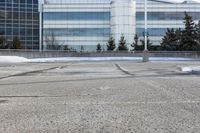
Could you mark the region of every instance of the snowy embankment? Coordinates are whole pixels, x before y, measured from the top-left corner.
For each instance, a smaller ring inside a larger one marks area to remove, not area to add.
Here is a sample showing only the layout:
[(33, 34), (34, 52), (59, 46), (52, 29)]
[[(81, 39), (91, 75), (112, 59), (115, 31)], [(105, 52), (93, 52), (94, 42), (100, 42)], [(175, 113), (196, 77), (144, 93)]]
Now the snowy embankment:
[[(12, 63), (29, 62), (62, 62), (79, 61), (142, 61), (142, 57), (66, 57), (48, 58), (44, 58), (28, 59), (23, 57), (13, 56), (0, 56), (0, 63)], [(155, 61), (197, 61), (197, 59), (187, 58), (178, 58), (160, 57), (152, 57), (151, 56), (150, 61), (154, 62)]]
[(16, 63), (29, 62), (30, 60), (26, 58), (17, 56), (0, 56), (0, 63)]

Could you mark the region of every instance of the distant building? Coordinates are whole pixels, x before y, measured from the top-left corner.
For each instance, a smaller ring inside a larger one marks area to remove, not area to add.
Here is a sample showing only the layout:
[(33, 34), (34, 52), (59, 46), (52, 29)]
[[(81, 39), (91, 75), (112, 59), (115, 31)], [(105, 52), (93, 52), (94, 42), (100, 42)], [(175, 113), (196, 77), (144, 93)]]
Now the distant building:
[(98, 43), (102, 45), (103, 49), (106, 49), (106, 44), (110, 36), (112, 36), (116, 39), (116, 43), (120, 39), (121, 33), (125, 36), (128, 44), (132, 43), (135, 32), (135, 8), (136, 10), (135, 4), (136, 4), (134, 0), (125, 0), (127, 1), (120, 0), (116, 0), (111, 2), (108, 0), (107, 1), (75, 2), (61, 3), (51, 4), (53, 3), (43, 4), (43, 41), (44, 49), (48, 48), (47, 36), (56, 36), (56, 44), (61, 45), (66, 45), (80, 51), (82, 47), (86, 51), (95, 51)]
[(39, 19), (38, 4), (38, 0), (0, 0), (0, 35), (6, 36), (5, 37), (7, 44), (12, 45), (13, 38), (18, 36), (22, 43), (22, 48), (25, 49), (39, 49)]
[[(84, 48), (85, 51), (95, 51), (98, 43), (102, 45), (103, 49), (106, 49), (106, 43), (110, 36), (114, 37), (116, 44), (117, 44), (122, 34), (124, 35), (129, 48), (134, 39), (135, 34), (139, 35), (140, 39), (143, 39), (144, 25), (144, 0), (77, 0), (67, 0), (64, 2), (61, 1), (53, 2), (51, 0), (47, 0), (43, 6), (43, 17), (42, 28), (43, 38), (42, 40), (44, 49), (48, 49), (48, 45), (54, 44), (57, 45), (67, 45), (70, 47), (79, 51)], [(149, 37), (151, 41), (154, 45), (159, 45), (165, 32), (167, 28), (183, 28), (184, 26), (183, 22), (184, 12), (188, 12), (189, 16), (190, 14), (196, 22), (200, 19), (200, 3), (196, 3), (192, 1), (186, 1), (182, 3), (176, 3), (168, 2), (161, 0), (148, 0), (148, 31)]]
[[(184, 28), (183, 17), (184, 19), (184, 12), (187, 12), (193, 18), (196, 23), (200, 20), (200, 3), (198, 3), (191, 1), (185, 1), (182, 3), (175, 3), (156, 0), (154, 1), (148, 1), (148, 29), (149, 37), (151, 41), (154, 45), (160, 45), (161, 42), (163, 37), (164, 36), (167, 29), (168, 28), (176, 28), (174, 29), (180, 28)], [(144, 1), (140, 0), (137, 1), (136, 24), (136, 32), (142, 39), (144, 28)]]

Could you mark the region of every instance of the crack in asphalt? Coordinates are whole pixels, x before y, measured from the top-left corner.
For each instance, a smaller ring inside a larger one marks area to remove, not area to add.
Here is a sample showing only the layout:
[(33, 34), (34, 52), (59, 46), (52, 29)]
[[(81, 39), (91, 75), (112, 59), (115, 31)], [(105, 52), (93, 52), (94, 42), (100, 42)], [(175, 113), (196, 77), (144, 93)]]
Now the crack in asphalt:
[(0, 104), (7, 103), (8, 103), (8, 100), (0, 100)]
[(185, 76), (186, 77), (190, 76), (199, 77), (198, 75), (191, 74), (173, 73), (175, 74), (170, 74), (154, 75), (130, 75), (125, 77), (121, 76), (110, 77), (98, 78), (91, 78), (79, 79), (63, 80), (53, 80), (43, 81), (29, 82), (23, 83), (25, 82), (13, 83), (6, 83), (0, 84), (0, 86), (15, 85), (25, 85), (40, 84), (45, 84), (49, 83), (47, 84), (58, 83), (74, 82), (81, 81), (89, 81), (102, 80), (113, 79), (111, 80), (126, 79), (138, 79), (143, 78), (145, 79), (152, 78), (150, 79), (155, 78), (168, 78), (176, 76), (181, 76), (181, 77)]
[(119, 70), (125, 74), (128, 75), (133, 76), (135, 74), (132, 74), (128, 71), (122, 68), (119, 64), (115, 64), (115, 65), (117, 68)]
[(3, 79), (14, 77), (21, 76), (23, 76), (34, 73), (42, 73), (42, 72), (51, 70), (58, 69), (58, 68), (61, 69), (68, 67), (69, 65), (65, 66), (60, 66), (48, 68), (44, 69), (31, 71), (19, 73), (18, 74), (14, 74), (3, 77), (0, 77), (0, 80)]

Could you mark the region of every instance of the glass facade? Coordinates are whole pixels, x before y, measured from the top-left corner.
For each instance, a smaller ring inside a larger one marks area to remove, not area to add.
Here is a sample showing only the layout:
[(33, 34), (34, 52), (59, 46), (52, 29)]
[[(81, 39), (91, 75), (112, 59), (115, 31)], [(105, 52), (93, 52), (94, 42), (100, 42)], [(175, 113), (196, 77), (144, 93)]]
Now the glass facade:
[(22, 44), (22, 48), (25, 49), (39, 49), (39, 19), (38, 4), (38, 0), (1, 0), (0, 3), (0, 34), (4, 36), (8, 45), (10, 46), (12, 45), (12, 41), (14, 37), (19, 37), (20, 40)]
[(42, 14), (44, 15), (43, 19), (46, 20), (110, 20), (110, 12), (50, 12)]
[[(159, 45), (162, 41), (162, 39), (166, 32), (168, 27), (169, 28), (180, 29), (184, 28), (183, 18), (185, 17), (185, 12), (186, 12), (191, 16), (195, 23), (197, 23), (200, 18), (200, 3), (170, 3), (162, 2), (156, 1), (158, 2), (152, 1), (148, 1), (148, 12), (147, 16), (148, 22), (148, 32), (149, 38), (153, 44), (154, 45)], [(143, 39), (144, 27), (144, 0), (137, 0), (136, 19), (136, 31), (139, 36), (139, 39)]]
[[(80, 50), (82, 45), (89, 51), (93, 51), (96, 50), (96, 45), (99, 43), (106, 48), (107, 41), (112, 34), (116, 40), (116, 45), (119, 39), (117, 35), (121, 36), (122, 32), (126, 35), (126, 41), (132, 43), (135, 33), (139, 34), (139, 40), (143, 40), (144, 24), (144, 0), (136, 0), (136, 5), (131, 7), (129, 3), (127, 7), (124, 6), (125, 2), (121, 5), (119, 0), (119, 4), (114, 4), (113, 0), (48, 0), (49, 3), (43, 4), (43, 44), (45, 50), (46, 41), (45, 36), (55, 35), (56, 41), (58, 45), (67, 45), (75, 49)], [(184, 28), (183, 17), (184, 19), (184, 12), (187, 12), (193, 19), (196, 23), (200, 18), (200, 3), (176, 3), (157, 1), (148, 1), (148, 31), (149, 37), (153, 45), (160, 45), (162, 39), (166, 32), (167, 28), (172, 28), (176, 29), (180, 28)]]
[(61, 36), (65, 37), (65, 36), (69, 37), (72, 36), (70, 37), (79, 36), (77, 37), (82, 36), (90, 36), (88, 37), (93, 36), (108, 36), (109, 38), (110, 34), (110, 28), (61, 28), (63, 29), (57, 28), (50, 28), (48, 29), (44, 29), (43, 31), (45, 35), (47, 35), (53, 33), (54, 33), (55, 36)]
[[(106, 49), (106, 44), (111, 34), (110, 21), (111, 21), (110, 4), (109, 2), (103, 3), (80, 3), (82, 2), (76, 3), (72, 2), (72, 3), (56, 4), (52, 3), (43, 5), (43, 50), (52, 50), (51, 47), (52, 43), (60, 46), (58, 50), (64, 50), (65, 45), (74, 50), (79, 51), (83, 50), (86, 51), (96, 51), (97, 44), (100, 43), (102, 47), (102, 49)], [(53, 37), (54, 42), (51, 42)]]
[[(164, 36), (167, 30), (167, 28), (148, 28), (148, 34), (151, 36)], [(143, 36), (143, 32), (145, 31), (144, 28), (137, 28), (136, 31), (137, 32), (139, 36)]]
[[(184, 12), (148, 12), (148, 20), (183, 20), (183, 19), (185, 15), (184, 16)], [(192, 18), (195, 20), (198, 20), (200, 17), (200, 12), (189, 12), (189, 15), (193, 17)], [(139, 20), (144, 20), (144, 12), (137, 12), (136, 15), (136, 19)]]

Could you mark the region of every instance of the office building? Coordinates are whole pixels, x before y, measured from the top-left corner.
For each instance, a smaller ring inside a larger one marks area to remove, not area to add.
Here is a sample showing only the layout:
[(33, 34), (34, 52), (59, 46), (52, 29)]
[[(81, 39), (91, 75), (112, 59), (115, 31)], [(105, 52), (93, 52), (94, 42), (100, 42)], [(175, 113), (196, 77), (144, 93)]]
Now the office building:
[(8, 48), (12, 47), (12, 42), (14, 37), (18, 37), (20, 39), (22, 46), (23, 49), (39, 49), (39, 19), (38, 4), (38, 0), (0, 0), (0, 35), (4, 36), (6, 41), (7, 47)]
[[(139, 40), (143, 39), (144, 27), (144, 0), (64, 0), (56, 1), (46, 0), (42, 7), (43, 15), (42, 28), (43, 38), (42, 40), (44, 49), (48, 49), (48, 45), (54, 44), (63, 46), (65, 45), (78, 51), (82, 49), (85, 51), (95, 51), (98, 43), (101, 43), (102, 49), (106, 50), (106, 44), (110, 36), (114, 37), (116, 43), (117, 45), (122, 34), (123, 36), (124, 34), (128, 47), (133, 43), (135, 34), (139, 34)], [(200, 3), (195, 2), (191, 1), (185, 1), (181, 3), (169, 2), (170, 1), (149, 0), (147, 10), (148, 8), (148, 31), (149, 37), (153, 45), (160, 45), (162, 38), (165, 33), (167, 28), (183, 28), (184, 26), (183, 20), (184, 16), (184, 12), (188, 12), (188, 14), (192, 16), (196, 23), (200, 18)]]

